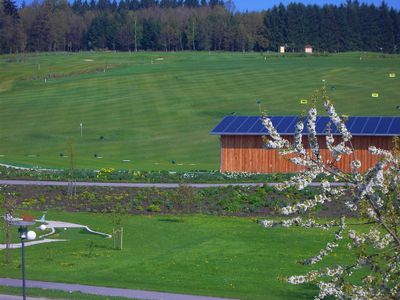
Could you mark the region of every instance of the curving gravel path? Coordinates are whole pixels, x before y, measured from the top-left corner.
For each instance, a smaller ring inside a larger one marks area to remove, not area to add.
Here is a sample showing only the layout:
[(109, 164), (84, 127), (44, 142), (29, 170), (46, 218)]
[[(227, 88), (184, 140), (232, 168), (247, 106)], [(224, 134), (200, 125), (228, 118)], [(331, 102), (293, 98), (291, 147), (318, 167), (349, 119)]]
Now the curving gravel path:
[[(213, 297), (202, 296), (186, 295), (169, 293), (127, 289), (92, 286), (76, 284), (70, 284), (50, 282), (27, 280), (26, 285), (27, 288), (37, 288), (59, 290), (70, 292), (79, 292), (104, 296), (123, 297), (131, 299), (161, 300), (233, 300), (233, 299)], [(16, 279), (0, 278), (0, 286), (10, 286), (17, 287), (21, 286), (21, 280)]]

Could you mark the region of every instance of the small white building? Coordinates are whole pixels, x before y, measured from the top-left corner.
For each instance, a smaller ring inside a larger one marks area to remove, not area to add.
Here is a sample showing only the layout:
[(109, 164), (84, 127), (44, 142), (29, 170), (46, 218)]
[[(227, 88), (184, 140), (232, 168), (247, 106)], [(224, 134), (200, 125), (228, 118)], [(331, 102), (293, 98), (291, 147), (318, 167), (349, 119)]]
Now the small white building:
[(313, 47), (312, 46), (307, 44), (307, 45), (304, 46), (304, 49), (305, 53), (313, 53)]
[(285, 46), (280, 46), (279, 51), (279, 53), (285, 53)]

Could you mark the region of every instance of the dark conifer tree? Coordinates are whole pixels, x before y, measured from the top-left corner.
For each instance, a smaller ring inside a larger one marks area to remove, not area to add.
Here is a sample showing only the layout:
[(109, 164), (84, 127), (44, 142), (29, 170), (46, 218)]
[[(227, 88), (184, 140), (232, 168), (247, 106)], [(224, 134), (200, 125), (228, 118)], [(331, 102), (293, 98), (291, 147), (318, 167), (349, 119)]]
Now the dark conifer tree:
[(184, 6), (189, 7), (199, 7), (199, 3), (198, 0), (185, 0), (184, 2)]
[(142, 0), (140, 6), (141, 8), (145, 8), (156, 7), (158, 4), (159, 3), (155, 0)]
[(380, 7), (379, 6), (378, 25), (380, 30), (379, 39), (379, 46), (382, 52), (391, 53), (395, 52), (394, 45), (395, 38), (394, 34), (393, 21), (389, 13), (389, 9), (385, 2), (383, 0)]
[(292, 3), (287, 6), (287, 36), (289, 47), (297, 51), (302, 50), (305, 44), (305, 5), (301, 4)]
[(3, 0), (3, 11), (6, 16), (9, 16), (15, 18), (20, 18), (18, 11), (18, 9), (14, 0)]

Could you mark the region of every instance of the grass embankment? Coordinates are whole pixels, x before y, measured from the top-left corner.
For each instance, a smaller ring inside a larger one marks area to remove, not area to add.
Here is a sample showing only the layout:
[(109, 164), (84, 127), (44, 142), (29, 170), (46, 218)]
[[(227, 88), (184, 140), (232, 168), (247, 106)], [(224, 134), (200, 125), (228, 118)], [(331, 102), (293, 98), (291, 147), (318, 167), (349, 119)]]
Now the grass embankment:
[[(256, 100), (260, 98), (270, 114), (298, 115), (306, 107), (298, 100), (308, 99), (313, 90), (320, 87), (322, 78), (340, 113), (352, 115), (396, 115), (400, 91), (397, 78), (389, 78), (389, 73), (399, 73), (400, 57), (368, 53), (353, 53), (324, 56), (262, 55), (258, 53), (213, 53), (204, 52), (162, 53), (91, 53), (6, 55), (0, 57), (0, 140), (0, 162), (20, 165), (67, 168), (69, 164), (67, 140), (72, 137), (75, 167), (97, 169), (103, 167), (109, 167), (142, 170), (190, 170), (199, 169), (214, 170), (219, 168), (219, 143), (217, 137), (209, 135), (209, 131), (225, 116), (234, 112), (238, 115), (259, 115), (259, 109)], [(379, 92), (379, 98), (371, 98), (373, 92)], [(83, 122), (83, 137), (80, 136), (80, 126)]]
[[(204, 295), (221, 296), (244, 299), (311, 299), (317, 292), (316, 286), (308, 285), (291, 286), (279, 279), (279, 277), (303, 273), (312, 268), (301, 265), (296, 261), (315, 255), (325, 242), (332, 240), (333, 236), (317, 229), (307, 230), (300, 228), (280, 228), (264, 229), (251, 218), (196, 216), (171, 217), (163, 216), (127, 216), (123, 218), (124, 235), (124, 247), (122, 251), (112, 249), (112, 240), (89, 234), (76, 230), (61, 230), (55, 237), (68, 239), (70, 241), (30, 247), (26, 249), (27, 278), (34, 280), (55, 281), (97, 285)], [(95, 230), (111, 232), (112, 225), (112, 216), (105, 214), (49, 212), (48, 219), (61, 220), (89, 225)], [(1, 264), (0, 277), (20, 278), (20, 251), (16, 250), (12, 252), (12, 264)], [(337, 250), (325, 263), (347, 260), (345, 250)]]

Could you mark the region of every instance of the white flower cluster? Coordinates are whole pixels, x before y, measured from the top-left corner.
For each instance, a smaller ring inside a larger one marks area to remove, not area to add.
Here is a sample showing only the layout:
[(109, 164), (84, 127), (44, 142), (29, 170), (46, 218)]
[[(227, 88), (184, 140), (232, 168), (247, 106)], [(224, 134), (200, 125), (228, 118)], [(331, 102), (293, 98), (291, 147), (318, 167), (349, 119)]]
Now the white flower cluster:
[(368, 149), (369, 152), (374, 155), (381, 155), (385, 157), (387, 159), (393, 159), (393, 157), (392, 153), (386, 150), (380, 149), (374, 146), (370, 146)]
[(323, 299), (328, 296), (333, 296), (337, 298), (338, 299), (343, 299), (343, 297), (344, 295), (342, 290), (336, 286), (336, 284), (329, 282), (325, 282), (321, 281), (318, 285), (319, 289), (319, 295), (314, 299)]
[(262, 226), (267, 228), (275, 226), (274, 225), (274, 221), (265, 220), (261, 220), (263, 221), (260, 221), (260, 223)]
[(394, 241), (393, 237), (389, 234), (385, 234), (383, 235), (376, 229), (372, 229), (367, 233), (359, 233), (354, 230), (350, 230), (349, 233), (349, 237), (352, 241), (354, 246), (358, 247), (368, 242), (372, 244), (374, 248), (380, 249), (384, 249), (385, 248)]
[(280, 212), (284, 215), (288, 215), (302, 211), (304, 212), (314, 207), (319, 204), (324, 204), (326, 201), (330, 201), (332, 199), (328, 198), (325, 194), (317, 194), (319, 195), (315, 195), (313, 199), (308, 199), (303, 202), (297, 203), (293, 205), (281, 208)]
[(262, 119), (262, 122), (265, 128), (267, 129), (272, 140), (270, 140), (266, 143), (266, 147), (269, 148), (276, 149), (289, 148), (290, 144), (288, 140), (282, 138), (273, 125), (271, 119), (264, 115)]
[(303, 264), (308, 265), (315, 264), (319, 262), (326, 256), (332, 252), (333, 252), (333, 250), (339, 246), (339, 244), (334, 242), (330, 242), (326, 244), (325, 248), (320, 250), (319, 254), (309, 259), (304, 260), (303, 263)]
[(297, 284), (301, 284), (315, 281), (320, 275), (318, 271), (311, 271), (305, 275), (301, 275), (293, 276), (288, 277), (287, 280), (288, 283), (296, 285)]
[(306, 152), (303, 146), (302, 139), (302, 134), (304, 127), (304, 122), (303, 118), (301, 118), (297, 121), (295, 129), (294, 142), (294, 148), (297, 152), (298, 153), (302, 155), (306, 155)]
[(234, 179), (247, 178), (252, 176), (255, 175), (259, 174), (259, 173), (241, 172), (226, 172), (222, 174), (224, 175), (223, 176), (228, 179)]
[(361, 166), (361, 162), (358, 160), (353, 160), (353, 162), (352, 160), (350, 164), (352, 172), (353, 173), (358, 173), (358, 170)]
[(295, 187), (300, 190), (301, 190), (308, 186), (321, 172), (321, 168), (317, 167), (313, 163), (313, 167), (309, 169), (301, 171), (296, 175), (291, 177), (290, 180), (286, 181), (275, 186), (278, 190), (282, 190), (286, 189), (290, 187)]
[(339, 132), (341, 136), (341, 142), (334, 146), (334, 139), (329, 129), (328, 135), (326, 137), (326, 141), (327, 147), (330, 151), (334, 160), (334, 162), (338, 162), (341, 158), (341, 154), (350, 154), (354, 151), (349, 147), (345, 145), (351, 140), (352, 136), (348, 130), (344, 122), (338, 115), (334, 107), (330, 101), (327, 98), (324, 102), (324, 107), (333, 124), (335, 125)]
[(306, 228), (318, 228), (323, 230), (327, 230), (331, 228), (333, 226), (337, 225), (335, 220), (333, 220), (329, 222), (324, 224), (320, 224), (318, 223), (313, 219), (308, 219), (304, 221), (303, 221), (301, 217), (296, 217), (294, 218), (280, 221), (264, 220), (260, 221), (260, 224), (264, 227), (269, 228), (280, 225), (284, 227), (290, 227), (294, 225)]
[(321, 157), (320, 155), (320, 151), (317, 138), (316, 135), (316, 121), (317, 111), (314, 107), (309, 110), (308, 115), (307, 125), (308, 133), (308, 141), (311, 149), (317, 161), (320, 161)]
[(327, 99), (324, 102), (324, 107), (327, 113), (331, 120), (338, 130), (344, 142), (350, 141), (352, 137), (351, 133), (348, 130), (345, 124), (341, 118), (338, 115), (332, 103)]

